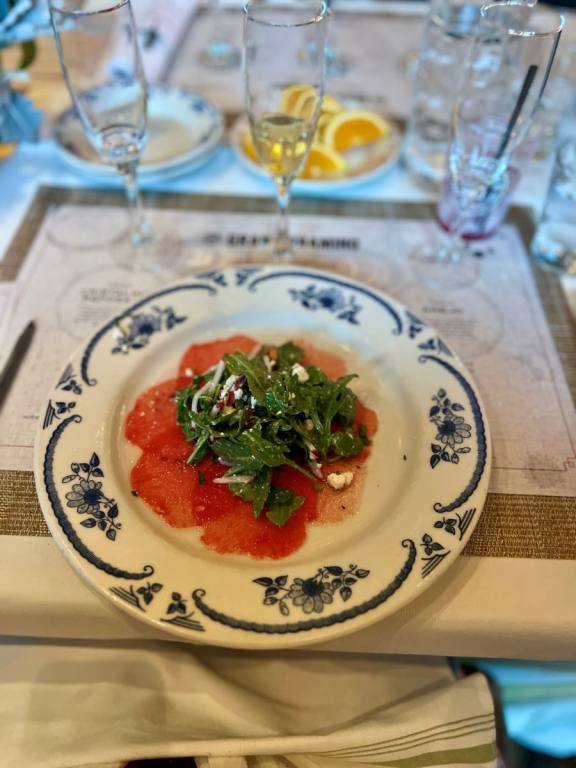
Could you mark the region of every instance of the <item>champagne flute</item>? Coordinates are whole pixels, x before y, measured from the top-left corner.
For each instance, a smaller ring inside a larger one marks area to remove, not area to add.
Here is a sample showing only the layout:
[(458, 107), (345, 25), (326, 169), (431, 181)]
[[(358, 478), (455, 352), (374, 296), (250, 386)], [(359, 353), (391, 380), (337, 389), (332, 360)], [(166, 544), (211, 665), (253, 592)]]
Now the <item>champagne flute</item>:
[[(292, 250), (287, 214), (292, 181), (304, 167), (315, 133), (323, 99), (327, 9), (323, 0), (307, 0), (295, 2), (288, 7), (279, 6), (275, 0), (246, 0), (244, 7), (244, 69), (246, 106), (253, 142), (261, 163), (274, 181), (280, 214), (280, 223), (274, 240), (273, 255), (280, 259), (292, 259)], [(304, 60), (299, 54), (303, 47), (315, 53)]]
[(102, 161), (115, 167), (124, 182), (130, 217), (132, 247), (121, 258), (123, 265), (133, 270), (155, 268), (157, 253), (152, 253), (150, 247), (154, 242), (150, 225), (145, 215), (138, 185), (138, 166), (146, 141), (147, 115), (147, 89), (132, 7), (129, 0), (50, 0), (50, 13), (59, 60), (68, 89), (88, 139)]
[(470, 218), (488, 219), (499, 206), (505, 204), (518, 177), (519, 148), (527, 136), (547, 81), (557, 48), (564, 21), (563, 17), (554, 13), (545, 16), (534, 14), (532, 7), (511, 1), (484, 4), (466, 65), (460, 90), (452, 114), (445, 186), (450, 191), (453, 213), (451, 220), (443, 222), (449, 230), (449, 238), (441, 244), (428, 243), (411, 254), (412, 263), (417, 273), (427, 282), (445, 287), (464, 287), (474, 282), (478, 275), (478, 262), (470, 255), (468, 243), (463, 234)]

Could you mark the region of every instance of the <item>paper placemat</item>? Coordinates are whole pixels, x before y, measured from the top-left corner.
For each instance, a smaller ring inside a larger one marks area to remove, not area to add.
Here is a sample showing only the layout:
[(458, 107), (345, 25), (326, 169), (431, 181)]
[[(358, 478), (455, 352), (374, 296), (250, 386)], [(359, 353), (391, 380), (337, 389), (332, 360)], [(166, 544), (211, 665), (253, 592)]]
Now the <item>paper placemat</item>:
[[(328, 68), (326, 80), (326, 92), (340, 98), (363, 101), (378, 107), (393, 117), (406, 119), (410, 111), (411, 89), (411, 76), (420, 45), (425, 19), (423, 15), (407, 15), (383, 9), (356, 12), (337, 6), (330, 24), (329, 36), (332, 54), (340, 57), (346, 64), (345, 70), (340, 76), (331, 75)], [(239, 3), (236, 8), (218, 8), (214, 13), (202, 8), (195, 18), (166, 78), (172, 84), (186, 87), (210, 99), (224, 112), (239, 113), (244, 107), (244, 94), (241, 67), (216, 70), (202, 63), (201, 54), (215, 34), (232, 44), (240, 51), (242, 47), (243, 15)], [(386, 73), (384, 83), (381, 73)]]
[[(295, 238), (314, 247), (321, 265), (372, 283), (397, 297), (439, 329), (472, 370), (487, 404), (494, 440), (494, 470), (487, 504), (465, 553), (470, 555), (573, 560), (576, 556), (576, 333), (557, 280), (548, 274), (531, 268), (522, 240), (531, 237), (531, 218), (522, 208), (511, 211), (510, 223), (495, 237), (476, 247), (483, 275), (472, 289), (438, 293), (430, 292), (411, 277), (408, 253), (431, 232), (433, 208), (425, 204), (348, 202), (296, 199), (293, 206), (292, 229)], [(94, 232), (112, 232), (126, 220), (123, 199), (115, 193), (42, 188), (3, 263), (0, 278), (18, 280), (18, 298), (11, 324), (12, 337), (32, 314), (38, 320), (38, 333), (0, 417), (0, 535), (49, 535), (36, 501), (31, 466), (31, 446), (39, 419), (59, 417), (45, 410), (44, 393), (60, 373), (68, 353), (109, 314), (152, 288), (141, 275), (126, 272), (114, 265), (110, 247), (82, 247), (88, 221)], [(274, 203), (269, 199), (164, 195), (148, 198), (156, 217), (167, 216), (192, 245), (190, 267), (217, 269), (230, 259), (245, 259), (247, 244), (265, 243), (275, 226)], [(63, 388), (63, 408), (73, 397), (73, 383), (67, 379)]]

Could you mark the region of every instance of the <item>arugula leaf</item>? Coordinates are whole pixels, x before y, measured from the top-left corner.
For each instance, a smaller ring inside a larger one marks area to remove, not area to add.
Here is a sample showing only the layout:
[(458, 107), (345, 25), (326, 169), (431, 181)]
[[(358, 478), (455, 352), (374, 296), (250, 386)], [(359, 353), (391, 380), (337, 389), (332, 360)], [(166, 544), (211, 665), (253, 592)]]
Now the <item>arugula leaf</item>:
[(232, 354), (225, 354), (224, 359), (231, 374), (246, 376), (250, 390), (256, 401), (261, 402), (264, 400), (266, 391), (268, 384), (268, 371), (262, 359), (258, 357), (251, 359), (241, 352), (237, 352)]
[(253, 504), (253, 512), (256, 519), (260, 516), (270, 492), (272, 473), (270, 467), (263, 467), (258, 473), (252, 482), (242, 484), (238, 483), (234, 484), (230, 484), (229, 488), (233, 493), (244, 500)]
[(339, 431), (331, 433), (330, 448), (338, 457), (350, 457), (358, 454), (364, 449), (364, 444), (361, 438), (354, 435), (351, 431), (347, 430), (348, 431)]
[(298, 496), (288, 489), (272, 486), (266, 507), (266, 516), (275, 526), (282, 527), (288, 521), (293, 513), (304, 503), (305, 499), (303, 496)]
[(287, 447), (267, 440), (254, 428), (246, 431), (241, 434), (238, 439), (244, 449), (250, 455), (266, 466), (271, 467), (276, 467), (288, 463), (286, 455), (288, 450)]
[(219, 438), (211, 445), (212, 449), (217, 456), (227, 462), (231, 463), (235, 469), (241, 468), (243, 472), (252, 473), (260, 471), (264, 462), (260, 461), (254, 454), (250, 446), (239, 442), (224, 438)]
[(349, 389), (345, 387), (341, 389), (339, 401), (339, 406), (336, 415), (345, 425), (349, 426), (353, 424), (356, 416), (357, 396)]
[(300, 363), (304, 356), (304, 352), (301, 348), (289, 341), (277, 348), (277, 366), (285, 368), (291, 368), (296, 363)]
[(187, 463), (191, 465), (196, 465), (210, 452), (210, 437), (208, 433), (203, 433), (197, 440), (193, 451), (187, 459)]

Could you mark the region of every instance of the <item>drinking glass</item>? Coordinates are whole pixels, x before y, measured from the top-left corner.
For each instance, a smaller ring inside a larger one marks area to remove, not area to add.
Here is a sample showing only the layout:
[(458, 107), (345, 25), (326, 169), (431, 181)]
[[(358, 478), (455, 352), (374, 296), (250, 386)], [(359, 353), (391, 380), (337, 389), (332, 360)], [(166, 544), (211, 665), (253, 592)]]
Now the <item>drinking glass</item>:
[(528, 132), (546, 84), (558, 44), (564, 21), (563, 17), (554, 13), (546, 16), (534, 14), (532, 7), (514, 2), (503, 2), (484, 5), (466, 65), (460, 90), (453, 110), (446, 174), (452, 195), (453, 211), (451, 220), (443, 222), (451, 234), (442, 244), (428, 243), (411, 255), (416, 272), (426, 280), (447, 286), (468, 285), (477, 278), (479, 262), (471, 257), (463, 231), (471, 216), (486, 220), (492, 211), (504, 204), (517, 177), (515, 164), (519, 149)]
[(124, 260), (124, 265), (132, 269), (147, 268), (151, 257), (152, 231), (143, 210), (137, 175), (139, 162), (146, 142), (147, 110), (147, 89), (132, 8), (129, 0), (50, 0), (50, 13), (60, 63), (67, 86), (87, 137), (102, 161), (116, 168), (124, 183), (130, 215), (132, 246)]
[[(558, 272), (576, 276), (576, 138), (565, 140), (559, 145), (543, 214), (531, 246), (532, 253), (540, 263), (555, 268)], [(575, 112), (572, 119), (576, 119)]]
[[(273, 248), (274, 257), (291, 259), (292, 252), (287, 213), (289, 203), (291, 183), (304, 166), (317, 126), (323, 95), (326, 34), (326, 6), (323, 0), (307, 0), (293, 3), (288, 7), (281, 7), (273, 0), (247, 0), (244, 5), (244, 68), (246, 107), (253, 141), (261, 163), (274, 181), (280, 214), (280, 221)], [(287, 98), (287, 87), (298, 86), (299, 97), (295, 100)], [(315, 53), (305, 58), (298, 55), (303, 48)]]
[[(328, 78), (344, 77), (350, 70), (351, 63), (349, 57), (343, 53), (339, 47), (327, 40), (325, 47), (325, 71)], [(325, 0), (328, 18), (331, 28), (334, 22), (335, 4), (335, 0)], [(315, 55), (315, 49), (313, 41), (308, 44), (308, 48), (301, 51), (299, 55), (306, 57)]]
[(208, 44), (200, 53), (199, 58), (201, 63), (205, 66), (211, 69), (221, 70), (232, 69), (239, 66), (241, 59), (241, 51), (231, 42), (229, 33), (224, 27), (222, 20), (222, 9), (220, 4), (220, 0), (208, 0), (207, 10), (212, 27), (211, 35)]

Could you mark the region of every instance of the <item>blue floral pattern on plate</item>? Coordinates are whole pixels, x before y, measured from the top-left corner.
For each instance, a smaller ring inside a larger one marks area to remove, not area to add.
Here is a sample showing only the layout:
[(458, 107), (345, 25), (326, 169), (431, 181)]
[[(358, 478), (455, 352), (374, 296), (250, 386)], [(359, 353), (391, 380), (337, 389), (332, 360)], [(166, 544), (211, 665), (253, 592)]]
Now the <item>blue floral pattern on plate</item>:
[(348, 601), (352, 595), (352, 589), (359, 579), (364, 579), (369, 576), (370, 572), (352, 564), (346, 569), (336, 565), (320, 567), (315, 575), (308, 578), (294, 578), (288, 583), (289, 576), (283, 575), (274, 578), (268, 577), (259, 577), (253, 582), (265, 588), (263, 604), (267, 606), (276, 605), (282, 615), (286, 616), (290, 614), (290, 602), (293, 607), (301, 609), (305, 614), (315, 613), (319, 614), (324, 611), (324, 607), (332, 603), (336, 594), (344, 602)]
[(115, 541), (122, 524), (117, 520), (119, 513), (116, 501), (106, 495), (102, 489), (102, 483), (98, 479), (104, 477), (104, 473), (100, 466), (100, 460), (97, 454), (93, 453), (88, 462), (73, 462), (70, 467), (71, 473), (62, 478), (62, 484), (72, 484), (70, 490), (64, 495), (67, 501), (66, 506), (75, 510), (79, 514), (85, 516), (80, 524), (85, 528), (96, 528), (105, 533), (107, 539)]
[(436, 433), (435, 440), (439, 441), (431, 445), (430, 465), (433, 469), (442, 461), (457, 465), (460, 460), (460, 456), (471, 452), (471, 447), (461, 445), (471, 438), (471, 432), (472, 428), (461, 414), (465, 409), (460, 403), (454, 402), (449, 398), (445, 389), (439, 389), (437, 393), (431, 397), (434, 404), (429, 410), (429, 421), (436, 426)]
[(116, 344), (111, 350), (113, 354), (117, 353), (126, 354), (131, 350), (138, 350), (148, 345), (151, 336), (163, 330), (167, 331), (184, 322), (187, 318), (176, 314), (172, 307), (161, 308), (152, 305), (150, 311), (132, 314), (117, 322), (118, 334), (116, 338)]

